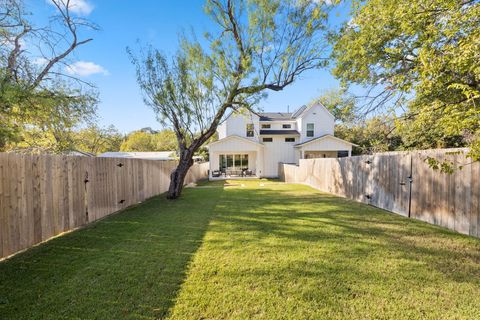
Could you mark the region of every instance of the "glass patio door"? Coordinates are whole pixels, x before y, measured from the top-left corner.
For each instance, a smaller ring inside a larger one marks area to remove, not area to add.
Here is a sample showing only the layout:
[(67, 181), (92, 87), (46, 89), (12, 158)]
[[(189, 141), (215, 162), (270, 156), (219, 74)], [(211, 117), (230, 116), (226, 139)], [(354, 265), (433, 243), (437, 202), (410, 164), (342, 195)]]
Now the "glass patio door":
[(219, 169), (224, 172), (224, 171), (229, 170), (244, 170), (248, 169), (248, 154), (221, 154), (219, 157)]

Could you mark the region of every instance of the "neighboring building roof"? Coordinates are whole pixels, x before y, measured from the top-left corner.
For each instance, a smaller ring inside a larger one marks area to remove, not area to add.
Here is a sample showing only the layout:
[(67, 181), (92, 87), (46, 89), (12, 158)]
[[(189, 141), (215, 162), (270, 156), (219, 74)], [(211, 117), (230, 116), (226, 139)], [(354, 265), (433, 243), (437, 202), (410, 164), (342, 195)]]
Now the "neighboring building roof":
[(300, 135), (300, 133), (296, 130), (260, 130), (260, 135)]
[(297, 144), (294, 145), (295, 147), (299, 147), (307, 145), (316, 141), (321, 140), (327, 138), (333, 138), (333, 139), (341, 141), (341, 142), (355, 146), (358, 146), (355, 144), (350, 142), (339, 138), (329, 134), (326, 134), (319, 137), (314, 138), (310, 140)]
[(108, 152), (98, 155), (98, 157), (122, 158), (142, 159), (151, 160), (171, 160), (175, 159), (176, 153), (175, 151), (161, 151), (159, 152)]
[(78, 156), (91, 157), (95, 157), (95, 154), (87, 152), (85, 152), (77, 150), (67, 150), (69, 151), (65, 151), (61, 154), (68, 156)]

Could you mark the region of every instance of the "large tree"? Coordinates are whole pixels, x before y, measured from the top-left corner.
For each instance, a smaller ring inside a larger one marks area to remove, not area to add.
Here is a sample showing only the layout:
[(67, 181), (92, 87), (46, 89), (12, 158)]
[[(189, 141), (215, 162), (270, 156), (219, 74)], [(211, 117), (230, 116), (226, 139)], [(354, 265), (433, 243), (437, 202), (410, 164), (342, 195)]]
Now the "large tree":
[(74, 149), (94, 154), (98, 154), (106, 152), (115, 152), (120, 150), (120, 147), (125, 137), (112, 125), (107, 127), (100, 127), (95, 124), (90, 124), (89, 126), (75, 132), (75, 142)]
[[(10, 141), (21, 139), (22, 127), (27, 124), (38, 128), (44, 125), (41, 121), (37, 123), (34, 114), (43, 114), (54, 106), (58, 106), (57, 115), (66, 105), (78, 111), (84, 110), (87, 116), (96, 102), (96, 95), (91, 84), (86, 83), (68, 73), (69, 57), (81, 46), (91, 41), (89, 37), (83, 38), (79, 36), (97, 28), (94, 24), (76, 14), (75, 0), (49, 0), (55, 10), (46, 24), (38, 26), (33, 23), (29, 12), (22, 0), (0, 0), (0, 150)], [(82, 109), (87, 99), (90, 105)]]
[(425, 146), (435, 147), (436, 140), (441, 140), (443, 146), (458, 145), (459, 141), (471, 146), (471, 156), (475, 159), (480, 159), (480, 44), (480, 2), (476, 0), (373, 0), (361, 1), (353, 0), (352, 19), (341, 29), (334, 46), (334, 56), (336, 60), (335, 74), (348, 86), (353, 84), (373, 88), (366, 106), (368, 110), (386, 106), (396, 108), (407, 105), (403, 118), (408, 121), (410, 130), (417, 130), (417, 137), (427, 133), (432, 139), (422, 139), (421, 145), (415, 145), (416, 139), (412, 139), (412, 146)]
[(195, 40), (188, 40), (182, 37), (180, 50), (171, 60), (160, 52), (150, 47), (137, 54), (130, 53), (137, 70), (138, 83), (145, 95), (145, 102), (155, 110), (161, 122), (175, 131), (179, 150), (179, 162), (177, 168), (172, 172), (168, 198), (174, 199), (180, 196), (187, 172), (193, 163), (192, 157), (213, 134), (228, 110), (243, 108), (251, 109), (267, 90), (279, 91), (291, 84), (305, 71), (326, 66), (326, 24), (328, 5), (323, 1), (299, 0), (207, 0), (205, 8), (214, 23), (214, 31), (206, 34), (207, 48)]

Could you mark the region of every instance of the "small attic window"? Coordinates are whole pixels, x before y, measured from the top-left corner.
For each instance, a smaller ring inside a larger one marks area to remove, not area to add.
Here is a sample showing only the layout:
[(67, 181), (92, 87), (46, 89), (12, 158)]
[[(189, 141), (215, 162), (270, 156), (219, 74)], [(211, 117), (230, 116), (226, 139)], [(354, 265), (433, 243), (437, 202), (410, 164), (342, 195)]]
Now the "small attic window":
[(254, 137), (254, 125), (252, 124), (247, 124), (246, 127), (246, 136), (249, 137)]

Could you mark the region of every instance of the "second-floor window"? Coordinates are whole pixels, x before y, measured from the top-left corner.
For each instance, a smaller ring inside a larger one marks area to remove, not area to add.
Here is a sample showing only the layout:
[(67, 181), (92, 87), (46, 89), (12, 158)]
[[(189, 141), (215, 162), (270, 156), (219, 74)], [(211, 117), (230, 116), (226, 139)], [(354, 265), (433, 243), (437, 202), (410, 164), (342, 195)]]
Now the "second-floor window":
[(295, 138), (293, 137), (286, 137), (285, 140), (285, 142), (295, 142)]
[(252, 124), (247, 124), (246, 127), (246, 136), (249, 137), (253, 137), (254, 135), (254, 125)]
[(312, 123), (307, 123), (306, 130), (306, 136), (309, 137), (313, 137), (314, 135), (314, 124)]
[(269, 137), (266, 137), (261, 141), (266, 142), (273, 142), (273, 138)]
[(282, 127), (284, 129), (291, 129), (291, 124), (283, 124)]
[(269, 124), (263, 124), (261, 125), (262, 129), (270, 129), (271, 127), (271, 125)]

